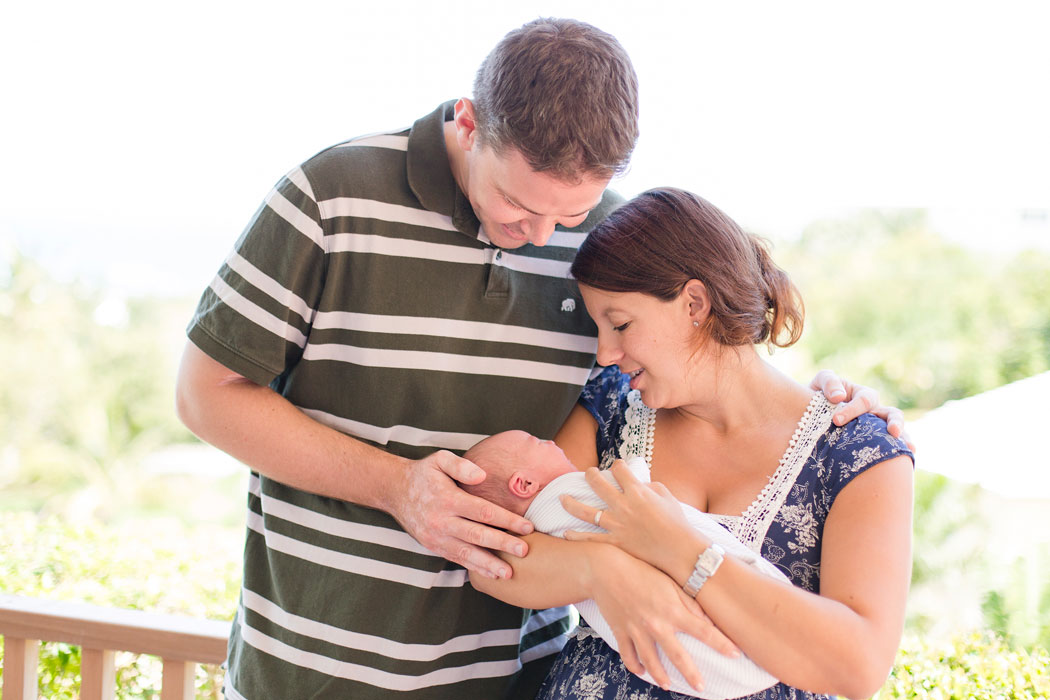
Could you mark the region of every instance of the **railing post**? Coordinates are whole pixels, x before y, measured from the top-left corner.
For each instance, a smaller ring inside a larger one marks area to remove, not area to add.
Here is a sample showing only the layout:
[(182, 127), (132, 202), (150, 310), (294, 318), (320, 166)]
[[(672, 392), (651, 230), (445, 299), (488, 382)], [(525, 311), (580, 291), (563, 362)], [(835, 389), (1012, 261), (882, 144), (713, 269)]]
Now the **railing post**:
[(115, 696), (115, 678), (114, 651), (108, 650), (82, 648), (81, 671), (81, 700), (113, 700)]
[(161, 691), (161, 700), (192, 700), (195, 696), (195, 670), (196, 664), (192, 662), (179, 661), (164, 659), (163, 664), (162, 686)]
[(37, 670), (39, 662), (39, 641), (15, 637), (8, 635), (4, 637), (3, 676), (2, 690), (4, 700), (37, 700), (38, 696), (37, 685)]

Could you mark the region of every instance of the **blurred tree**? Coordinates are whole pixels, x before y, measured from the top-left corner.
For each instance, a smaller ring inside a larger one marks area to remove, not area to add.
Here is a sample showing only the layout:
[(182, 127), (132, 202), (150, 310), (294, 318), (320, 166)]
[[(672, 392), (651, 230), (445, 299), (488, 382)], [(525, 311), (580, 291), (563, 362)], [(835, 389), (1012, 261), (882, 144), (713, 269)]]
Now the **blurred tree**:
[(869, 210), (847, 219), (820, 221), (808, 227), (798, 241), (780, 244), (774, 255), (800, 287), (807, 306), (806, 330), (798, 347), (814, 367), (833, 367), (843, 375), (878, 386), (886, 400), (903, 408), (927, 409), (1050, 369), (1050, 254), (1030, 251), (1007, 258), (968, 250), (944, 240), (932, 231), (922, 210)]
[(101, 291), (81, 283), (58, 284), (38, 263), (15, 252), (0, 261), (0, 364), (5, 368), (7, 379), (0, 388), (0, 505), (38, 508), (52, 495), (92, 486), (101, 497), (120, 490), (143, 456), (161, 445), (192, 440), (173, 413), (173, 351), (167, 345), (173, 318), (187, 316), (186, 303), (154, 299), (124, 300), (105, 296)]

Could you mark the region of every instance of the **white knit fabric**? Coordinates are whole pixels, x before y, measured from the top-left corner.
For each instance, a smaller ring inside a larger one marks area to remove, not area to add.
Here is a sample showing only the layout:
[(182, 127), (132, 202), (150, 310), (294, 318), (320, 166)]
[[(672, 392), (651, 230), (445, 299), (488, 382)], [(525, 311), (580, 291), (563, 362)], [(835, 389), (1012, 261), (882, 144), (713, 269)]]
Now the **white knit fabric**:
[[(774, 685), (778, 680), (744, 656), (733, 659), (722, 655), (695, 638), (679, 632), (677, 637), (704, 677), (704, 689), (699, 692), (692, 688), (659, 648), (660, 658), (671, 680), (671, 689), (676, 692), (710, 700), (724, 700), (754, 693)], [(590, 532), (606, 532), (603, 528), (576, 518), (567, 513), (561, 505), (560, 495), (567, 494), (588, 505), (603, 509), (607, 507), (586, 482), (583, 471), (558, 476), (539, 493), (525, 514), (538, 530), (561, 538), (567, 530)], [(732, 556), (768, 576), (787, 583), (787, 578), (774, 566), (743, 544), (710, 516), (682, 503), (683, 510), (691, 526), (724, 548), (727, 556)], [(575, 604), (580, 614), (600, 637), (619, 652), (615, 637), (592, 599)], [(649, 482), (649, 468), (644, 457), (636, 455), (627, 461), (628, 466), (639, 481)], [(601, 475), (622, 491), (610, 472), (604, 470)], [(654, 680), (647, 674), (642, 677), (650, 683)]]

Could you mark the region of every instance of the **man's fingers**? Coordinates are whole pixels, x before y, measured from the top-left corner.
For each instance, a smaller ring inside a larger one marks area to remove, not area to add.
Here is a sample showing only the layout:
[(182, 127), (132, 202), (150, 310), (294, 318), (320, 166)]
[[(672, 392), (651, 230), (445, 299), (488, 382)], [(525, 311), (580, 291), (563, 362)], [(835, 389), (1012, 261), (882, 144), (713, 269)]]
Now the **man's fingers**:
[(833, 420), (836, 425), (842, 425), (879, 406), (879, 401), (877, 392), (871, 388), (865, 387), (857, 387), (851, 400), (847, 403), (839, 407), (833, 416)]
[(891, 435), (904, 441), (910, 449), (914, 452), (916, 448), (912, 440), (905, 429), (906, 422), (902, 411), (895, 407), (889, 407), (879, 406), (872, 412), (876, 415), (886, 421), (888, 431)]
[(825, 369), (819, 371), (810, 384), (810, 388), (823, 392), (830, 402), (837, 403), (843, 401), (847, 398), (847, 393), (841, 380), (835, 372)]
[(502, 551), (515, 556), (524, 557), (528, 552), (527, 544), (520, 539), (502, 531), (472, 520), (473, 519), (457, 518), (450, 522), (446, 532), (448, 536), (467, 545), (491, 550)]
[(463, 543), (446, 537), (445, 545), (435, 548), (435, 553), (469, 570), (491, 579), (506, 579), (511, 577), (513, 572), (508, 564), (486, 550)]
[(486, 477), (486, 472), (469, 460), (457, 456), (450, 452), (442, 450), (431, 455), (438, 468), (457, 482), (473, 485), (481, 483)]
[[(523, 517), (501, 507), (482, 498), (461, 491), (465, 506), (459, 511), (463, 517), (471, 521), (523, 535), (532, 533), (534, 529), (533, 523)], [(470, 540), (474, 544), (482, 546), (490, 546), (483, 543)]]

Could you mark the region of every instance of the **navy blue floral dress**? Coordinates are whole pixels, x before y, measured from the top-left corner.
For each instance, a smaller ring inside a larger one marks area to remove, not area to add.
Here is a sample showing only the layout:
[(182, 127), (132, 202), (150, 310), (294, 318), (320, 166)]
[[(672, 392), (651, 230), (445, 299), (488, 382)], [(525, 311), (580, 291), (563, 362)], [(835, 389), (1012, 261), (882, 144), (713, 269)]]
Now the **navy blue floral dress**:
[[(913, 456), (904, 443), (888, 434), (884, 421), (868, 413), (838, 428), (830, 420), (834, 407), (820, 394), (815, 394), (774, 476), (749, 508), (741, 516), (712, 516), (755, 551), (782, 570), (796, 586), (817, 593), (819, 588), (821, 540), (824, 524), (836, 495), (856, 476), (875, 465), (901, 455)], [(618, 654), (583, 624), (564, 648), (536, 698), (544, 700), (627, 700), (686, 699), (691, 696), (665, 691), (633, 675), (623, 665)], [(642, 403), (637, 391), (630, 391), (627, 377), (612, 365), (586, 385), (580, 401), (598, 421), (597, 445), (601, 468), (607, 468), (615, 459), (636, 456), (651, 457), (655, 412)], [(781, 683), (746, 698), (757, 700), (825, 698)]]

